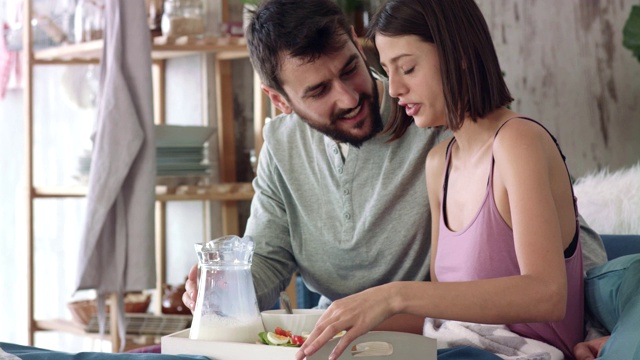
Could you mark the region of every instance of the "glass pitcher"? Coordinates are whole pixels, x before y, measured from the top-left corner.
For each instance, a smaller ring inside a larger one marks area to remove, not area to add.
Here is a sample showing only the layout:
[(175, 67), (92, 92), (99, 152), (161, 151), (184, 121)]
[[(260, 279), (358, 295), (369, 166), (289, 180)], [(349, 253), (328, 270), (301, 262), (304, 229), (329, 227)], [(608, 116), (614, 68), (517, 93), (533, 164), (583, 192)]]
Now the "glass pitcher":
[(259, 332), (265, 331), (258, 307), (251, 272), (251, 264), (254, 247), (254, 242), (250, 237), (226, 236), (200, 244), (194, 244), (199, 258), (199, 273), (198, 294), (189, 339), (253, 343), (257, 341)]

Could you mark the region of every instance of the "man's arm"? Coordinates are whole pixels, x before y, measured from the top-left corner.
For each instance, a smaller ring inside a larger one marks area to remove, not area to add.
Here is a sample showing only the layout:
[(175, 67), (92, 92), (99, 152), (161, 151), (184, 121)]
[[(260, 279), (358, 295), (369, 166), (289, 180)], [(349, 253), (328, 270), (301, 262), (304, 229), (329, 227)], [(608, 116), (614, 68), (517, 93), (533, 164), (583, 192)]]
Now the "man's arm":
[(275, 159), (266, 141), (260, 153), (257, 175), (253, 182), (253, 186), (255, 193), (251, 205), (251, 215), (247, 223), (245, 234), (252, 237), (255, 243), (255, 248), (252, 265), (252, 274), (259, 307), (262, 311), (271, 308), (277, 300), (280, 292), (286, 288), (297, 268), (292, 250), (289, 223), (280, 188), (277, 183), (277, 179), (281, 178)]

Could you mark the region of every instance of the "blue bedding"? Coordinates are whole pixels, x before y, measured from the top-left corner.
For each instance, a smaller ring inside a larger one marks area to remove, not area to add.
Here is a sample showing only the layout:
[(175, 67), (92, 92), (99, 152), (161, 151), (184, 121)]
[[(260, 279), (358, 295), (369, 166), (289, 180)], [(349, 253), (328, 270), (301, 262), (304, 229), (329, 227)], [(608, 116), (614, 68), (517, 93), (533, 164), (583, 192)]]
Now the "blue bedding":
[[(69, 353), (49, 350), (0, 342), (0, 360), (97, 360), (194, 360), (211, 360), (207, 357), (194, 355), (169, 355), (153, 353), (112, 353), (90, 352)], [(500, 360), (497, 356), (481, 350), (469, 347), (464, 346), (450, 349), (438, 350), (438, 360)]]
[(8, 343), (0, 342), (0, 350), (11, 355), (0, 353), (0, 360), (18, 360), (14, 357), (9, 356), (14, 354), (18, 359), (27, 360), (124, 360), (211, 360), (205, 356), (191, 355), (169, 355), (153, 353), (114, 353), (88, 352), (70, 353), (43, 349), (34, 347), (24, 346)]

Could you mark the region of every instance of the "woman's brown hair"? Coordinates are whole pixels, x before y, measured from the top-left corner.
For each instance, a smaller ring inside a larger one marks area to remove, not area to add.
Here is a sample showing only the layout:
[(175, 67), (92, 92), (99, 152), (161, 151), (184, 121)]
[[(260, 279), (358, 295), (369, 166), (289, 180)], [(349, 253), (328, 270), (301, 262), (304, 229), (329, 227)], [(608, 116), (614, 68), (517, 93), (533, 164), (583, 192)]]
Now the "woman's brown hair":
[[(482, 14), (474, 0), (390, 0), (372, 17), (367, 36), (374, 45), (376, 34), (392, 37), (397, 36), (414, 35), (426, 42), (433, 43), (438, 50), (447, 116), (448, 129), (457, 130), (462, 126), (466, 113), (474, 121), (499, 108), (508, 105), (513, 100), (505, 83), (488, 27)], [(391, 134), (391, 141), (401, 137), (413, 122), (401, 108), (397, 108), (394, 116), (388, 124), (385, 130)]]

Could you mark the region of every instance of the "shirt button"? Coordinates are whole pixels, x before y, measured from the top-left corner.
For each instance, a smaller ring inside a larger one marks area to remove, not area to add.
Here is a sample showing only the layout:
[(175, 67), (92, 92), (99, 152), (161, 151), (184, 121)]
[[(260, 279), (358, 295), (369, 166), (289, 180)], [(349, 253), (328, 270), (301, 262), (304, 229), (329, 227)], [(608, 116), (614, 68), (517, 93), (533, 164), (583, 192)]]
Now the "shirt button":
[(333, 149), (333, 153), (336, 154), (338, 154), (339, 151), (337, 147), (334, 147)]
[(349, 193), (350, 193), (348, 189), (344, 189), (343, 192), (344, 195), (349, 195)]
[(340, 166), (337, 170), (338, 173), (341, 174), (343, 173), (343, 168), (341, 167)]
[(344, 217), (346, 220), (350, 220), (351, 218), (351, 217), (350, 213), (346, 213), (345, 212)]

